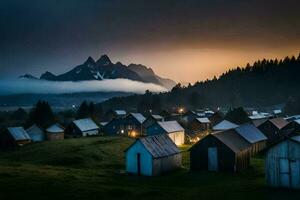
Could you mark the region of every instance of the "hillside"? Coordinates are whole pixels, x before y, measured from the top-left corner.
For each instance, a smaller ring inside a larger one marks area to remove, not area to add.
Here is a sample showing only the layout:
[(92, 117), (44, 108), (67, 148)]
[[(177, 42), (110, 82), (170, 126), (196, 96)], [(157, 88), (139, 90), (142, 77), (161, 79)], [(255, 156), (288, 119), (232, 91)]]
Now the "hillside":
[(268, 199), (277, 200), (286, 199), (286, 196), (296, 199), (300, 193), (296, 192), (280, 190), (275, 190), (265, 187), (262, 164), (262, 159), (252, 159), (252, 168), (240, 174), (197, 172), (188, 172), (189, 162), (187, 147), (183, 148), (183, 158), (184, 168), (176, 172), (159, 177), (142, 177), (119, 175), (115, 173), (124, 168), (124, 151), (127, 146), (131, 144), (134, 140), (128, 138), (108, 137), (94, 137), (92, 138), (69, 139), (61, 141), (38, 143), (25, 146), (18, 151), (10, 152), (0, 152), (0, 193), (1, 199), (8, 199), (12, 200), (17, 199), (70, 199), (74, 200), (91, 199), (191, 199), (233, 199), (254, 199), (261, 200)]
[(139, 107), (139, 105), (145, 105), (140, 110), (141, 112), (151, 108), (150, 104), (155, 105), (154, 100), (159, 103), (161, 108), (171, 108), (175, 106), (184, 106), (190, 108), (213, 107), (223, 107), (252, 106), (256, 107), (267, 106), (278, 104), (283, 104), (291, 97), (299, 97), (300, 81), (299, 77), (300, 71), (300, 54), (297, 58), (293, 57), (287, 57), (282, 60), (274, 59), (276, 60), (263, 60), (257, 61), (252, 65), (248, 64), (244, 67), (238, 67), (228, 71), (217, 78), (216, 77), (211, 80), (201, 81), (187, 87), (183, 87), (179, 84), (174, 87), (170, 92), (157, 95), (148, 94), (137, 96), (138, 95), (121, 98), (113, 98), (103, 103), (103, 106), (108, 107), (130, 108)]

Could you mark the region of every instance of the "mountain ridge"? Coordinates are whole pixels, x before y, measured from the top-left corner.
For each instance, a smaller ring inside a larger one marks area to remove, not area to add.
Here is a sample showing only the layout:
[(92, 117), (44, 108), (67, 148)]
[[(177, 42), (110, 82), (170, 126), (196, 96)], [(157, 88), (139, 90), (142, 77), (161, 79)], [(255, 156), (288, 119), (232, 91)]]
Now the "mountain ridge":
[[(40, 80), (57, 81), (73, 81), (96, 80), (113, 79), (122, 78), (142, 82), (147, 83), (151, 83), (160, 85), (170, 90), (176, 85), (176, 82), (170, 79), (159, 77), (152, 69), (140, 64), (131, 64), (127, 66), (119, 62), (113, 63), (108, 56), (105, 54), (96, 60), (90, 56), (81, 64), (76, 66), (70, 70), (64, 73), (57, 75), (47, 71), (40, 76)], [(33, 76), (29, 74), (24, 75), (19, 77), (26, 78), (32, 78)]]

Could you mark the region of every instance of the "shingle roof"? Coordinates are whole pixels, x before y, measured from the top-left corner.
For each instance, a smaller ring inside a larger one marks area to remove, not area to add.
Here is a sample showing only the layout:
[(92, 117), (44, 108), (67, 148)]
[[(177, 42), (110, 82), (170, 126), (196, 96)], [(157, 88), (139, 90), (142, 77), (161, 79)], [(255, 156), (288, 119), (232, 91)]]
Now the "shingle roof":
[(281, 118), (272, 118), (274, 119), (269, 119), (269, 121), (273, 124), (279, 129), (280, 129), (287, 125), (288, 123), (285, 119)]
[(141, 123), (143, 123), (144, 122), (146, 118), (140, 113), (130, 113), (130, 115), (131, 115)]
[(158, 122), (159, 126), (160, 126), (168, 133), (183, 131), (184, 131), (184, 128), (176, 121), (165, 121), (163, 122)]
[(219, 140), (232, 150), (233, 152), (238, 153), (251, 147), (251, 145), (232, 129), (231, 130), (216, 132), (211, 135), (213, 136)]
[(175, 154), (179, 154), (180, 152), (176, 145), (169, 137), (169, 136), (163, 134), (161, 135), (150, 136), (138, 139), (145, 147), (148, 151), (154, 158), (158, 158), (170, 156)]
[(258, 120), (253, 120), (252, 122), (254, 126), (258, 127), (259, 126), (268, 120), (266, 119), (256, 119)]
[(24, 140), (28, 140), (32, 139), (30, 137), (24, 129), (23, 127), (10, 127), (6, 129), (8, 130), (8, 131), (11, 135), (16, 141)]
[(250, 143), (252, 144), (255, 143), (262, 141), (267, 140), (267, 137), (257, 128), (253, 125), (249, 124), (245, 124), (240, 126), (236, 128), (235, 127), (235, 131)]
[(238, 127), (238, 125), (227, 120), (224, 120), (214, 126), (213, 129), (214, 130), (218, 131), (219, 130), (226, 130)]
[(64, 130), (59, 124), (55, 124), (46, 129), (47, 132), (50, 133), (60, 133), (64, 132)]
[(197, 118), (195, 119), (201, 123), (210, 123), (210, 120), (206, 117), (202, 117), (204, 118)]
[(94, 121), (90, 118), (84, 118), (86, 119), (81, 119), (73, 121), (74, 124), (78, 127), (80, 131), (86, 131), (99, 129), (99, 128)]

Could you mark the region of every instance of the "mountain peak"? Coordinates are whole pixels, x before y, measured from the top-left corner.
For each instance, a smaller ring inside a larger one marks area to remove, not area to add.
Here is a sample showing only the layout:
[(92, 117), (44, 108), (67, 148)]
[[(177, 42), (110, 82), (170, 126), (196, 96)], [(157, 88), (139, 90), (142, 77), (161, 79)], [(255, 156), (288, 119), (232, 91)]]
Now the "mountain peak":
[(102, 65), (107, 65), (112, 64), (111, 60), (110, 59), (107, 55), (103, 55), (97, 60), (97, 64)]
[(90, 56), (88, 58), (84, 63), (85, 64), (95, 64), (95, 60)]

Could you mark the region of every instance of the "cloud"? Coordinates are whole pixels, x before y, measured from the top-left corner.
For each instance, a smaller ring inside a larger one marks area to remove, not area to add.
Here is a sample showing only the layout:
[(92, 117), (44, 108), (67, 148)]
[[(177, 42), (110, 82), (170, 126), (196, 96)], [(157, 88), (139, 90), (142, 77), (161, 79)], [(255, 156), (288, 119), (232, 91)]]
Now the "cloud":
[(6, 95), (30, 93), (35, 94), (60, 94), (69, 93), (92, 92), (130, 92), (139, 94), (143, 93), (147, 90), (154, 92), (162, 92), (167, 91), (164, 87), (155, 84), (149, 83), (144, 83), (136, 81), (125, 79), (110, 79), (99, 81), (95, 80), (91, 81), (80, 81), (76, 82), (66, 81), (61, 82), (55, 81), (36, 80), (22, 79), (17, 79), (15, 80), (11, 79), (9, 80), (0, 80), (0, 95)]

